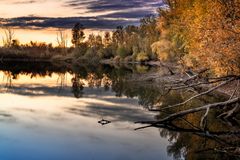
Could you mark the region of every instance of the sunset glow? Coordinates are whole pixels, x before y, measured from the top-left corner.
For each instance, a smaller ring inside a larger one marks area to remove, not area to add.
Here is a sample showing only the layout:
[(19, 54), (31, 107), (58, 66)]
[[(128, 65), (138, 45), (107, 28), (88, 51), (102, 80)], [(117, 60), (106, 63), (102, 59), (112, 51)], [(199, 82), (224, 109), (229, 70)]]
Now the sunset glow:
[[(130, 0), (119, 1), (115, 0), (111, 1), (105, 0), (91, 1), (93, 0), (59, 0), (11, 0), (2, 0), (0, 3), (0, 24), (3, 26), (8, 26), (14, 28), (15, 32), (15, 38), (21, 41), (21, 43), (27, 43), (31, 41), (35, 41), (51, 43), (54, 45), (56, 44), (56, 36), (58, 28), (64, 28), (69, 35), (69, 46), (71, 35), (70, 30), (73, 25), (78, 22), (82, 23), (89, 30), (85, 31), (87, 35), (92, 32), (96, 33), (100, 31), (111, 30), (120, 25), (134, 24), (137, 25), (140, 19), (146, 15), (155, 13), (156, 9), (163, 2), (156, 0), (151, 0), (147, 2), (143, 0), (138, 1)], [(4, 33), (0, 32), (2, 37)]]
[(240, 158), (240, 25), (240, 0), (0, 0), (0, 143), (0, 160), (133, 160), (174, 160), (205, 159), (234, 160)]
[[(59, 29), (57, 28), (53, 28), (35, 29), (30, 29), (18, 28), (14, 28), (14, 38), (19, 40), (21, 43), (22, 44), (27, 44), (31, 41), (36, 42), (41, 42), (50, 43), (54, 46), (58, 45), (57, 44), (57, 36), (59, 32)], [(90, 34), (102, 35), (108, 30), (102, 30), (86, 29), (85, 32), (86, 38)], [(67, 35), (67, 45), (68, 47), (72, 46), (71, 39), (71, 29), (65, 29), (63, 30)], [(0, 32), (0, 35), (4, 37), (4, 30), (3, 28)], [(2, 41), (0, 41), (0, 46), (2, 45)]]

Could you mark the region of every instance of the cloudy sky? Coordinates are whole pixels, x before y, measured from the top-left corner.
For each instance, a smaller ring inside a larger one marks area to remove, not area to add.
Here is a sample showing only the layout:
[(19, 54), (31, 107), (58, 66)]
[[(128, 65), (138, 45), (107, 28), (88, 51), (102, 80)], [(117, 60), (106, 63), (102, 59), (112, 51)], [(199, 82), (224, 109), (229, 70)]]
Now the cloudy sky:
[[(87, 28), (94, 30), (114, 29), (117, 25), (138, 24), (140, 18), (150, 14), (155, 14), (157, 8), (163, 5), (162, 0), (0, 0), (0, 26), (10, 26), (18, 29), (19, 30), (21, 29), (18, 34), (25, 41), (29, 40), (34, 33), (36, 40), (36, 36), (40, 37), (44, 37), (45, 33), (49, 34), (48, 30), (55, 28), (59, 28), (70, 29), (76, 22), (80, 22)], [(34, 30), (36, 31), (30, 33), (29, 29)], [(45, 29), (44, 33), (39, 31), (35, 30), (42, 30)]]

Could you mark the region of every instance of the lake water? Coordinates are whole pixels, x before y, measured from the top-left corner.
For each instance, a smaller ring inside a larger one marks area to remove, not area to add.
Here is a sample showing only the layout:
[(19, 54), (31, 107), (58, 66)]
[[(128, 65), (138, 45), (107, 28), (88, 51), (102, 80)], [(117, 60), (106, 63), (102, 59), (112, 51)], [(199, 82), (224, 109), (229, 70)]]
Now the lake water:
[[(0, 68), (0, 136), (0, 160), (41, 160), (45, 159), (58, 160), (77, 160), (81, 159), (88, 160), (119, 160), (134, 160), (147, 159), (152, 160), (185, 159), (217, 158), (222, 156), (226, 159), (236, 157), (216, 152), (200, 152), (200, 150), (222, 146), (223, 144), (206, 136), (183, 130), (178, 130), (151, 128), (135, 131), (135, 129), (143, 125), (135, 124), (136, 121), (155, 120), (160, 118), (165, 115), (148, 111), (147, 107), (157, 104), (162, 104), (167, 105), (176, 103), (189, 96), (187, 92), (171, 92), (164, 95), (162, 89), (156, 86), (149, 84), (144, 84), (130, 81), (128, 78), (135, 74), (142, 74), (154, 69), (145, 66), (118, 68), (107, 66), (64, 66), (52, 66), (48, 64), (37, 65), (25, 63), (26, 64), (2, 64)], [(227, 129), (232, 128), (218, 120), (214, 125), (210, 123), (209, 128), (217, 133)], [(199, 115), (189, 115), (188, 119), (194, 125), (198, 124)], [(191, 104), (202, 104), (207, 102), (204, 100), (196, 100)], [(105, 125), (100, 124), (101, 120), (111, 122)], [(215, 98), (209, 96), (208, 101), (215, 101)], [(231, 139), (236, 141), (236, 137)], [(183, 123), (179, 126), (185, 126)]]

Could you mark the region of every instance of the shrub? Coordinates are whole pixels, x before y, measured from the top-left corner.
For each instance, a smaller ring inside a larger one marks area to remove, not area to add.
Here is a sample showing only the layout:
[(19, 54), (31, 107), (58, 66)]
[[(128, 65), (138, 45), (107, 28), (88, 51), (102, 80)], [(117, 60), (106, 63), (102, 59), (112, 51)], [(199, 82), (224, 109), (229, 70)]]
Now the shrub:
[(116, 56), (114, 59), (114, 62), (119, 63), (121, 61), (121, 57), (120, 56)]
[(150, 59), (148, 55), (144, 52), (140, 52), (136, 57), (136, 61), (141, 62), (149, 61)]
[(127, 62), (132, 62), (133, 60), (132, 56), (126, 56), (128, 57), (124, 58), (124, 61)]
[(101, 48), (98, 52), (98, 56), (99, 54), (100, 58), (109, 59), (113, 57), (114, 57), (114, 55), (111, 48), (109, 47), (105, 48)]
[(96, 57), (97, 55), (95, 51), (95, 49), (91, 48), (89, 48), (86, 52), (84, 56), (84, 58), (85, 58), (89, 59), (90, 57), (90, 59)]
[(122, 59), (130, 55), (129, 51), (128, 51), (125, 47), (122, 46), (118, 47), (117, 51), (117, 55), (119, 55)]
[(88, 47), (86, 43), (81, 43), (80, 45), (73, 50), (73, 53), (74, 57), (78, 58), (84, 56), (88, 49)]
[(136, 72), (139, 73), (147, 73), (149, 71), (149, 67), (147, 66), (140, 65), (136, 65)]

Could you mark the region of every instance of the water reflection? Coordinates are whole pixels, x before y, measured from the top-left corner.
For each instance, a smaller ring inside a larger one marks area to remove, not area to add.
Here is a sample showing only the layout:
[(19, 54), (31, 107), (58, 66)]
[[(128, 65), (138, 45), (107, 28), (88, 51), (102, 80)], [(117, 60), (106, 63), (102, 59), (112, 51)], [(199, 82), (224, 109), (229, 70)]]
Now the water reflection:
[(74, 75), (74, 76), (71, 81), (72, 81), (72, 91), (75, 97), (78, 98), (82, 97), (83, 92), (82, 92), (84, 88), (84, 83), (81, 81), (79, 76), (78, 75)]
[[(165, 124), (158, 129), (152, 128), (135, 132), (134, 129), (139, 126), (133, 123), (140, 120), (145, 120), (160, 119), (167, 114), (177, 112), (177, 109), (170, 109), (165, 113), (153, 113), (148, 111), (153, 107), (158, 106), (163, 107), (180, 102), (193, 94), (185, 91), (167, 91), (163, 87), (129, 81), (129, 78), (135, 74), (140, 74), (149, 70), (155, 70), (155, 68), (129, 66), (116, 68), (109, 66), (62, 66), (46, 64), (37, 65), (35, 64), (28, 64), (24, 65), (20, 64), (11, 65), (6, 63), (0, 67), (2, 77), (0, 98), (1, 102), (0, 113), (0, 126), (2, 130), (0, 134), (0, 159), (19, 159), (16, 157), (21, 157), (24, 159), (80, 159), (122, 159), (172, 159), (173, 156), (176, 159), (237, 159), (239, 153), (238, 149), (240, 140), (239, 135), (240, 133), (237, 119), (234, 123), (226, 123), (219, 119), (215, 120), (219, 111), (215, 111), (209, 114), (209, 119), (206, 123), (205, 128), (201, 129), (199, 125), (203, 113), (193, 114), (178, 120), (171, 124)], [(183, 107), (188, 108), (216, 101), (216, 97), (214, 96), (206, 96), (191, 102)], [(111, 122), (104, 126), (98, 123), (101, 120), (106, 120)], [(15, 151), (13, 155), (8, 152)], [(35, 155), (43, 155), (38, 157)]]
[[(31, 159), (35, 160), (46, 159), (56, 159), (60, 160), (75, 159), (142, 159), (157, 159), (160, 157), (163, 159), (169, 159), (165, 152), (167, 140), (159, 138), (158, 130), (154, 129), (148, 131), (134, 132), (134, 121), (142, 119), (148, 120), (152, 119), (153, 115), (139, 107), (138, 103), (136, 98), (132, 99), (125, 96), (117, 99), (111, 89), (112, 84), (111, 75), (117, 78), (116, 72), (109, 67), (105, 68), (71, 66), (73, 68), (63, 67), (54, 67), (48, 64), (44, 65), (15, 64), (13, 65), (5, 64), (1, 66), (1, 77), (4, 77), (1, 82), (1, 89), (0, 98), (1, 102), (0, 113), (0, 125), (1, 129), (0, 136), (0, 159), (8, 160)], [(97, 122), (102, 119), (106, 119), (113, 123), (103, 126)], [(10, 83), (11, 81), (11, 85), (5, 85)]]

